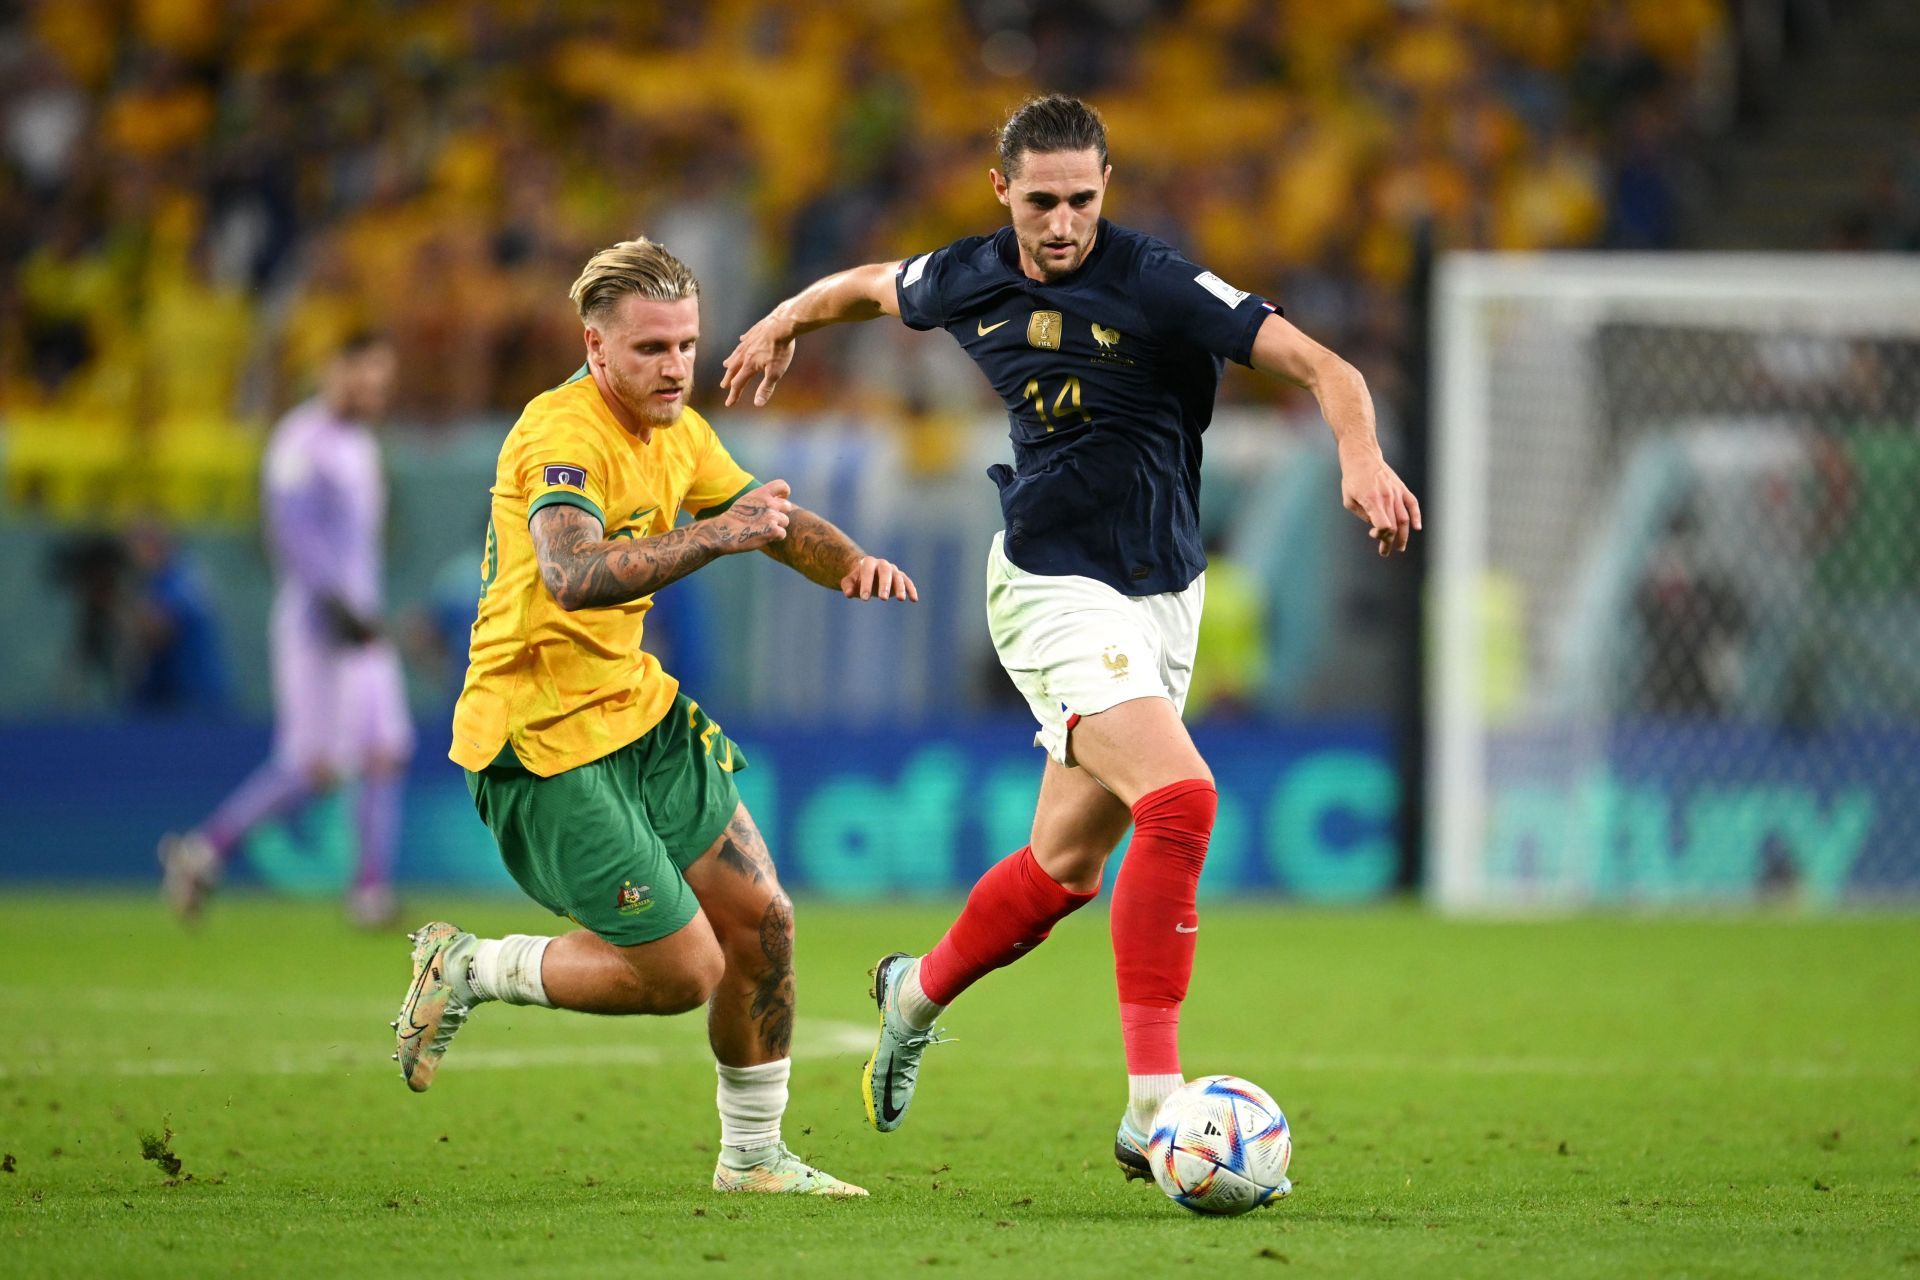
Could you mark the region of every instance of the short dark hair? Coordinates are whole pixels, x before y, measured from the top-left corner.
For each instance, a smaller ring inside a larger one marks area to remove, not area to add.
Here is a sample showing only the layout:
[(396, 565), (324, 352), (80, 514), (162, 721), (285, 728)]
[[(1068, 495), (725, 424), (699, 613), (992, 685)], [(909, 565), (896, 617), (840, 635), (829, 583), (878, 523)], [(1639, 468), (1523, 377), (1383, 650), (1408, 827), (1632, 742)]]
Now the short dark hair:
[(1091, 150), (1097, 151), (1100, 167), (1104, 170), (1108, 163), (1108, 148), (1105, 127), (1097, 111), (1079, 99), (1063, 94), (1052, 94), (1026, 99), (1009, 117), (999, 132), (998, 149), (1002, 172), (1009, 176), (1016, 175), (1022, 155)]

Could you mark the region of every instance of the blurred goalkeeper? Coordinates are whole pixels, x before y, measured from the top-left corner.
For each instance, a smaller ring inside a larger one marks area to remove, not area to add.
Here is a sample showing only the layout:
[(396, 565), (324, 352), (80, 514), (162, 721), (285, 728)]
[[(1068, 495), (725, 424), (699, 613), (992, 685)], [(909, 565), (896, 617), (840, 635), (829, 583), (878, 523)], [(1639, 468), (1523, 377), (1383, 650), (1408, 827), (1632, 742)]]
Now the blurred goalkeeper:
[(757, 550), (850, 599), (917, 600), (915, 585), (890, 562), (866, 554), (829, 521), (790, 502), (785, 481), (759, 482), (736, 464), (709, 424), (686, 405), (699, 329), (698, 286), (686, 266), (645, 238), (596, 253), (571, 289), (584, 328), (587, 362), (571, 380), (529, 402), (500, 451), (467, 676), (454, 714), (451, 758), (467, 771), (469, 791), (511, 874), (529, 896), (579, 927), (560, 935), (481, 939), (441, 921), (414, 933), (413, 978), (397, 1022), (397, 1061), (416, 1092), (432, 1084), (452, 1038), (479, 1004), (493, 1000), (595, 1013), (672, 1015), (707, 1005), (722, 1136), (714, 1190), (856, 1196), (866, 1192), (804, 1163), (782, 1143), (794, 1015), (793, 916), (766, 845), (732, 780), (746, 756), (639, 644), (654, 592), (722, 556)]
[(1177, 1030), (1199, 930), (1195, 895), (1218, 804), (1212, 776), (1180, 720), (1196, 646), (1206, 567), (1196, 522), (1202, 439), (1227, 358), (1312, 390), (1338, 442), (1344, 506), (1367, 523), (1382, 557), (1405, 548), (1421, 521), (1418, 502), (1381, 455), (1369, 393), (1358, 371), (1283, 319), (1277, 306), (1228, 283), (1155, 238), (1106, 222), (1100, 215), (1110, 173), (1104, 124), (1085, 103), (1059, 95), (1026, 101), (1003, 126), (992, 186), (1012, 225), (898, 262), (857, 267), (819, 280), (753, 326), (724, 364), (729, 405), (758, 376), (753, 402), (764, 405), (791, 362), (797, 335), (834, 323), (897, 315), (912, 329), (945, 328), (973, 358), (1001, 396), (1009, 414), (1015, 464), (994, 466), (1006, 528), (992, 540), (987, 567), (989, 628), (1003, 666), (1030, 704), (1047, 757), (1030, 843), (985, 873), (947, 934), (925, 955), (887, 954), (873, 972), (882, 1027), (862, 1085), (869, 1121), (886, 1132), (903, 1122), (938, 1015), (976, 980), (1037, 948), (1055, 924), (1096, 896), (1106, 861), (1130, 825), (1134, 836), (1112, 892), (1111, 927), (1130, 1098), (1113, 1149), (1127, 1177), (1146, 1177), (1148, 1128), (1160, 1102), (1182, 1082)]
[(264, 463), (263, 518), (279, 582), (269, 627), (276, 714), (273, 755), (198, 827), (160, 842), (164, 894), (182, 918), (195, 918), (244, 838), (261, 824), (290, 815), (349, 778), (358, 782), (352, 811), (357, 863), (347, 898), (349, 917), (366, 927), (390, 922), (395, 912), (393, 873), (405, 770), (414, 746), (400, 656), (382, 632), (383, 529), (387, 497), (373, 424), (387, 413), (397, 377), (397, 352), (384, 336), (366, 332), (349, 338), (328, 361), (319, 395), (289, 412), (274, 429)]

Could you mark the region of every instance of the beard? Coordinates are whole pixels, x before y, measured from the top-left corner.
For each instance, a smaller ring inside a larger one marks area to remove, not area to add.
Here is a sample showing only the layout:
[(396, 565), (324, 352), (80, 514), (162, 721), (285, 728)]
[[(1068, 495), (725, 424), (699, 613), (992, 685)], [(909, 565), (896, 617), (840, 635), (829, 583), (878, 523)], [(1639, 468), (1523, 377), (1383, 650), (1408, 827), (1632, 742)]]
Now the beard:
[(1088, 245), (1084, 242), (1075, 242), (1072, 253), (1066, 258), (1056, 259), (1048, 252), (1045, 240), (1037, 240), (1026, 246), (1028, 255), (1047, 279), (1059, 279), (1071, 274), (1079, 268), (1086, 259)]
[(685, 404), (684, 391), (679, 399), (671, 409), (662, 405), (648, 397), (640, 415), (650, 425), (658, 427), (670, 426), (680, 421)]
[(617, 397), (630, 413), (652, 427), (670, 426), (679, 421), (686, 402), (686, 387), (682, 385), (680, 399), (671, 406), (662, 405), (653, 395), (659, 386), (649, 380), (644, 383), (619, 373), (610, 364), (607, 368), (608, 382)]

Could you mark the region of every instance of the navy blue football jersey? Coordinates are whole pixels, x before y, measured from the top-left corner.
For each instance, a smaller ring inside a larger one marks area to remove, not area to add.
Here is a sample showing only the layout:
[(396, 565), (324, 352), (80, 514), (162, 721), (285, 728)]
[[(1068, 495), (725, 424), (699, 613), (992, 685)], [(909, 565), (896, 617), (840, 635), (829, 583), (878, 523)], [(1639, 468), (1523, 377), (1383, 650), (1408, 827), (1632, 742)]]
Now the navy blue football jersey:
[(1015, 463), (988, 469), (1001, 491), (1007, 558), (1028, 573), (1093, 577), (1132, 597), (1182, 590), (1206, 568), (1197, 517), (1203, 433), (1210, 421), (1224, 360), (1249, 363), (1256, 331), (1277, 306), (1231, 286), (1156, 238), (1102, 221), (1089, 256), (1074, 273), (1054, 283), (1031, 280), (1021, 271), (1012, 227), (903, 261), (895, 282), (902, 318), (913, 329), (946, 328), (982, 369), (1008, 408)]

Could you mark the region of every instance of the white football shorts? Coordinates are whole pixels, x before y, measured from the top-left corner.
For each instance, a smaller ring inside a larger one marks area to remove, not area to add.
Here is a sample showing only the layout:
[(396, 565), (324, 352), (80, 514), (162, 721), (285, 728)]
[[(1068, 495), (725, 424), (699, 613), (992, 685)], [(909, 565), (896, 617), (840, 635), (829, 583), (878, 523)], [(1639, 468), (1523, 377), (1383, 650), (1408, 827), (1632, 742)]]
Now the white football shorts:
[(1183, 712), (1196, 650), (1204, 593), (1204, 573), (1181, 591), (1133, 598), (1096, 579), (1073, 575), (1036, 575), (1016, 567), (1004, 554), (1004, 533), (995, 533), (987, 561), (987, 611), (991, 636), (1001, 663), (1030, 706), (1040, 726), (1033, 741), (1056, 760), (1070, 767), (1069, 731), (1077, 719), (1137, 698), (1162, 697)]

